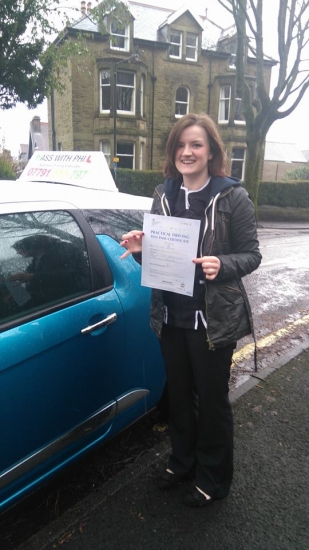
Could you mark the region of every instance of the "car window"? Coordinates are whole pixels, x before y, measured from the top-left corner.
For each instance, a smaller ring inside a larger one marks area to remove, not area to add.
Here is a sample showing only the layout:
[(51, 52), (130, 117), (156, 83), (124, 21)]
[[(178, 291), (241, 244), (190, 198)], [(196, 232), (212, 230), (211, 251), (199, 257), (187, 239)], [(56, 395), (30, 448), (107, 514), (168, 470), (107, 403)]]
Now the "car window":
[(133, 229), (141, 230), (143, 225), (143, 220), (144, 212), (137, 210), (120, 210), (122, 209), (114, 210), (83, 210), (83, 213), (95, 234), (107, 235), (120, 242), (123, 234)]
[(0, 216), (0, 323), (6, 322), (74, 297), (79, 296), (90, 290), (90, 269), (87, 251), (83, 235), (76, 221), (70, 213), (63, 211), (46, 211), (9, 214)]

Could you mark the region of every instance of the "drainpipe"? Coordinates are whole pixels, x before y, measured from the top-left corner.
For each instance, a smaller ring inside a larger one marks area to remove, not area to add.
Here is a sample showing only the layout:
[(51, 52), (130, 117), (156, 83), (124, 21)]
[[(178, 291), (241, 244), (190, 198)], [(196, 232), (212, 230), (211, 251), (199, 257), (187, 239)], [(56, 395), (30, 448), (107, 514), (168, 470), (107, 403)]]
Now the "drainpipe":
[[(154, 76), (155, 66), (155, 53), (153, 48), (152, 55), (152, 72), (151, 76), (152, 86), (152, 98), (151, 119), (151, 134), (150, 155), (150, 168), (152, 171), (153, 167), (153, 159), (154, 137), (154, 116), (155, 94), (155, 83), (157, 79), (155, 75)], [(155, 43), (154, 48), (157, 47)]]
[(54, 96), (54, 91), (52, 88), (50, 97), (51, 117), (51, 126), (52, 146), (52, 150), (55, 151), (56, 151), (56, 141), (55, 122), (55, 115)]
[(207, 87), (208, 89), (208, 99), (207, 114), (211, 113), (210, 112), (211, 100), (211, 90), (213, 86), (212, 82), (212, 57), (210, 57), (209, 64), (209, 78)]

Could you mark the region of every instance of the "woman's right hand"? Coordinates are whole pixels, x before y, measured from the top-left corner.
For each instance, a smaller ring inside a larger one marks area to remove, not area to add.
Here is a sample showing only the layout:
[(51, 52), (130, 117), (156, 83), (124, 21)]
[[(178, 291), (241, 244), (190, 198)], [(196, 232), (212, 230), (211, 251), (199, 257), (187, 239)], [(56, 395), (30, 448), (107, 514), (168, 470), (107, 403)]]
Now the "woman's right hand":
[(126, 248), (126, 252), (119, 257), (122, 259), (126, 258), (129, 254), (136, 253), (138, 253), (142, 251), (142, 238), (145, 232), (137, 230), (133, 230), (128, 233), (123, 235), (120, 244), (122, 247)]

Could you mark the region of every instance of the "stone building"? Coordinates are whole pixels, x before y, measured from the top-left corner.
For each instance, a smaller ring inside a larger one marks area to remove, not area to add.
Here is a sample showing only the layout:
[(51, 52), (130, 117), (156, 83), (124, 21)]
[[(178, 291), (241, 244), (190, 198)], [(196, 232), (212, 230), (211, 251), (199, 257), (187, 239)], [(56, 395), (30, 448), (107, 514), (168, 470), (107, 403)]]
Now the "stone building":
[(300, 151), (296, 145), (288, 143), (266, 141), (265, 146), (264, 162), (262, 179), (265, 181), (280, 181), (286, 174), (288, 172), (295, 169), (308, 166), (308, 162), (304, 152)]
[[(109, 32), (101, 33), (91, 16), (91, 3), (82, 2), (82, 17), (66, 31), (65, 39), (74, 39), (77, 33), (84, 33), (91, 55), (84, 57), (80, 63), (72, 63), (62, 77), (66, 90), (65, 94), (53, 93), (49, 101), (50, 148), (54, 150), (102, 150), (112, 167), (115, 156), (119, 166), (135, 169), (161, 169), (164, 161), (166, 139), (175, 121), (188, 112), (207, 112), (217, 123), (226, 146), (227, 155), (230, 160), (229, 169), (233, 175), (242, 177), (245, 163), (245, 123), (236, 84), (235, 57), (235, 36), (222, 34), (214, 45), (208, 47), (215, 28), (204, 16), (198, 16), (187, 6), (176, 11), (144, 5), (130, 0), (131, 21), (124, 29), (119, 28), (106, 17), (105, 24)], [(247, 79), (254, 99), (256, 80), (256, 59), (247, 55)], [(264, 65), (268, 86), (270, 82), (271, 67), (274, 63), (267, 59)]]

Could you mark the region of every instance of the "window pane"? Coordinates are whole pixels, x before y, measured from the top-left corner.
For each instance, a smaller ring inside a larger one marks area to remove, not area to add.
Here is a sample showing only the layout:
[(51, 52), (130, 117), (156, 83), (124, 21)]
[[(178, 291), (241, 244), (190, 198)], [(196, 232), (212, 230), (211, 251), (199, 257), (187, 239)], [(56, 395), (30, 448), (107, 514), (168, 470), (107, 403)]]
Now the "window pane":
[(182, 116), (186, 114), (187, 114), (187, 105), (185, 104), (180, 103), (176, 103), (176, 107), (175, 112), (176, 115)]
[(176, 92), (176, 100), (178, 101), (187, 102), (188, 97), (188, 93), (187, 89), (183, 87), (179, 87)]
[(146, 76), (142, 75), (141, 80), (141, 86), (140, 103), (140, 110), (142, 118), (144, 116), (144, 112), (145, 106), (144, 107), (145, 95), (145, 77)]
[(77, 224), (68, 212), (56, 211), (52, 212), (35, 212), (4, 215), (0, 216), (0, 322), (11, 320), (71, 298), (82, 295), (90, 290), (90, 270), (87, 252), (83, 236)]
[(189, 46), (196, 47), (197, 36), (195, 34), (189, 33), (188, 32), (186, 40), (186, 44)]
[(104, 234), (110, 236), (118, 242), (122, 241), (122, 235), (131, 230), (133, 226), (134, 228), (142, 231), (144, 212), (136, 210), (92, 210), (83, 210), (84, 215), (95, 233), (100, 235)]
[(245, 149), (243, 148), (233, 148), (232, 153), (232, 159), (234, 159), (243, 160), (244, 158), (245, 153)]
[(108, 70), (103, 70), (105, 71), (101, 71), (100, 76), (101, 74), (101, 84), (104, 85), (110, 85), (110, 71)]
[(227, 122), (229, 121), (230, 101), (231, 87), (229, 86), (222, 86), (220, 89), (219, 113), (219, 121), (223, 122)]
[(119, 143), (118, 141), (117, 146), (117, 157), (119, 157), (119, 160), (118, 167), (122, 168), (126, 168), (133, 169), (134, 167), (134, 144), (132, 143)]
[(131, 112), (133, 112), (133, 90), (129, 88), (125, 88), (119, 87), (117, 89), (117, 110)]
[(236, 54), (234, 54), (232, 53), (229, 60), (229, 68), (234, 69), (236, 69)]
[(119, 156), (119, 160), (118, 167), (121, 168), (133, 169), (133, 158), (127, 157), (123, 157)]
[(179, 87), (176, 92), (175, 114), (177, 116), (182, 116), (188, 113), (189, 109), (189, 91), (184, 87)]
[(101, 144), (101, 150), (104, 154), (106, 160), (108, 164), (109, 165), (110, 165), (111, 157), (110, 146), (110, 142), (108, 141), (102, 141)]
[(135, 82), (135, 77), (134, 73), (123, 72), (119, 71), (117, 74), (117, 110), (127, 112), (133, 113), (135, 109), (135, 90), (134, 86)]
[(115, 37), (113, 40), (113, 46), (114, 48), (125, 49), (125, 38), (119, 37)]
[(100, 72), (101, 84), (101, 110), (104, 111), (109, 111), (110, 109), (110, 71), (108, 70), (104, 70)]
[(232, 151), (231, 176), (241, 179), (242, 179), (244, 175), (245, 157), (245, 148), (241, 147), (235, 147)]
[(171, 37), (170, 42), (175, 44), (179, 44), (180, 46), (181, 40), (181, 33), (175, 31), (171, 33)]
[(128, 37), (129, 27), (127, 26), (123, 27), (119, 27), (116, 21), (111, 24), (110, 30), (111, 34), (110, 47), (113, 49), (119, 49), (127, 51), (129, 46), (129, 41)]
[(170, 50), (170, 55), (176, 57), (180, 57), (180, 50), (179, 46), (171, 45)]
[(232, 163), (231, 176), (240, 179), (242, 179), (243, 166), (243, 162), (241, 161), (233, 161)]
[(240, 97), (236, 97), (235, 100), (235, 113), (234, 118), (235, 122), (245, 122), (245, 118), (242, 106), (242, 101)]
[(112, 22), (111, 25), (111, 32), (112, 34), (123, 35), (124, 37), (125, 33), (125, 27), (121, 28), (117, 25), (117, 22)]
[(196, 50), (191, 48), (186, 48), (186, 59), (191, 59), (195, 60), (196, 58)]
[(103, 88), (102, 89), (102, 110), (105, 111), (109, 111), (110, 109), (110, 87), (105, 87)]
[(192, 60), (196, 60), (197, 58), (197, 35), (190, 33), (188, 33), (186, 39), (186, 59)]
[(123, 72), (117, 71), (117, 84), (121, 84), (133, 87), (134, 85), (134, 75), (133, 73)]
[(133, 155), (134, 147), (133, 143), (118, 143), (117, 146), (117, 154)]
[(172, 31), (170, 37), (170, 56), (180, 58), (181, 56), (181, 49), (182, 35), (180, 31)]
[(231, 99), (230, 98), (231, 87), (229, 86), (224, 86), (223, 88), (222, 86), (220, 90), (221, 94), (221, 98), (227, 99)]

